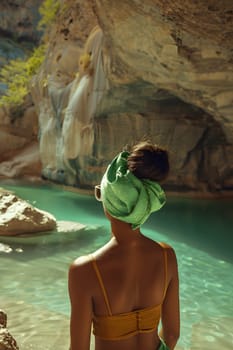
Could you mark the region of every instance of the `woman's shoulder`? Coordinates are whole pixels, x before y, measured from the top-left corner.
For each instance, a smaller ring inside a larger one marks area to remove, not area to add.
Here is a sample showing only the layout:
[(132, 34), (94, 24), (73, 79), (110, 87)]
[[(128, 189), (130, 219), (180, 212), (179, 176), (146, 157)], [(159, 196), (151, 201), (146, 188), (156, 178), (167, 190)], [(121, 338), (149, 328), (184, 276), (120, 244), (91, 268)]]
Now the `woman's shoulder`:
[(168, 252), (169, 251), (174, 251), (174, 248), (169, 244), (168, 243), (155, 240), (152, 239), (147, 237), (144, 237), (147, 241), (151, 247), (153, 246), (158, 249), (161, 250), (161, 248), (166, 251)]
[(177, 270), (178, 270), (176, 253), (173, 247), (170, 245), (166, 243), (162, 242), (163, 243), (159, 242), (160, 246), (164, 249), (165, 256), (166, 256), (168, 272), (171, 278), (172, 277), (176, 275), (177, 275)]
[(171, 255), (175, 255), (175, 251), (173, 247), (169, 244), (164, 242), (157, 242), (166, 252), (166, 253)]
[(177, 268), (177, 259), (175, 250), (170, 244), (163, 242), (156, 242), (162, 249), (168, 265), (172, 270)]
[(172, 246), (165, 242), (157, 242), (157, 244), (159, 244), (162, 248), (167, 249), (173, 249)]
[(92, 260), (93, 259), (91, 254), (87, 254), (89, 255), (85, 255), (77, 257), (72, 263), (72, 265), (77, 266), (81, 266), (89, 264)]
[[(92, 259), (91, 255), (85, 255), (77, 258), (72, 262), (69, 268), (69, 278), (70, 284), (76, 286), (76, 282), (79, 281), (79, 286), (80, 284), (84, 287), (88, 287), (91, 291), (92, 287), (92, 280), (93, 280), (92, 276), (94, 276), (93, 272)], [(86, 277), (89, 276), (89, 278)]]
[(89, 270), (92, 263), (91, 263), (93, 259), (91, 255), (91, 254), (89, 255), (85, 255), (77, 257), (71, 264), (70, 267), (70, 272), (76, 274), (84, 274)]

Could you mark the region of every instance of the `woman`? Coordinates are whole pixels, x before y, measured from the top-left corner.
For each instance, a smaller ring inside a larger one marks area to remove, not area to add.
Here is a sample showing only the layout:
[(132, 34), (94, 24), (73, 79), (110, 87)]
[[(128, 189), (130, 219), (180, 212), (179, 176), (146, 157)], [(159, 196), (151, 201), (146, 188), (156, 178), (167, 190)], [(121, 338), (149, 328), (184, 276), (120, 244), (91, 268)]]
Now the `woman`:
[[(166, 151), (148, 142), (143, 142), (136, 145), (130, 153), (122, 152), (109, 165), (102, 179), (100, 187), (96, 187), (96, 198), (102, 201), (105, 214), (110, 222), (112, 235), (110, 241), (91, 255), (80, 257), (74, 261), (69, 270), (69, 290), (71, 305), (71, 350), (89, 350), (92, 324), (95, 337), (95, 350), (158, 350), (166, 349), (173, 350), (179, 337), (179, 295), (177, 262), (174, 250), (166, 244), (158, 243), (144, 236), (141, 232), (140, 227), (153, 212), (160, 209), (166, 202), (165, 194), (158, 182), (162, 181), (167, 177), (169, 170), (168, 156)], [(158, 325), (161, 319), (161, 330), (158, 332)]]

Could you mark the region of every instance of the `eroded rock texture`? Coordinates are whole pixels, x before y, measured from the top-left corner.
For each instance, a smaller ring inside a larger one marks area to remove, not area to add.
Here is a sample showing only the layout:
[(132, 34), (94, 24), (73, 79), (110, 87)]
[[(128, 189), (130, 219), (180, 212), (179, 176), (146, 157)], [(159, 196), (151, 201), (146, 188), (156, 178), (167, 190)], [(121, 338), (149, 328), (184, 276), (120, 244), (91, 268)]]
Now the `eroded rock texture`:
[(99, 181), (110, 159), (126, 145), (144, 138), (148, 138), (167, 147), (170, 151), (171, 165), (171, 174), (166, 184), (167, 189), (203, 192), (216, 192), (231, 191), (233, 187), (233, 124), (232, 115), (233, 103), (233, 3), (227, 0), (223, 1), (159, 0), (131, 1), (91, 0), (62, 1), (62, 8), (49, 37), (50, 44), (44, 65), (32, 84), (32, 94), (39, 118), (39, 137), (43, 176), (59, 182), (82, 187), (91, 187)]

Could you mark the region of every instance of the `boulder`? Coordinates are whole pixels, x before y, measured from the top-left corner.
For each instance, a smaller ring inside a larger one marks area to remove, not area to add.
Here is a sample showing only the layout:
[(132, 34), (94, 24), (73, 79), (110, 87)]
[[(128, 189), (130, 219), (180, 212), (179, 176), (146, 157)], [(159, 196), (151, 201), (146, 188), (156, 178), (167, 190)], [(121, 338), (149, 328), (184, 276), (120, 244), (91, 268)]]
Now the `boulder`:
[(26, 201), (18, 197), (12, 192), (5, 191), (1, 189), (0, 192), (0, 235), (5, 236), (9, 236), (21, 234), (32, 233), (54, 230), (56, 227), (56, 220), (54, 216), (49, 213), (42, 210), (36, 208)]

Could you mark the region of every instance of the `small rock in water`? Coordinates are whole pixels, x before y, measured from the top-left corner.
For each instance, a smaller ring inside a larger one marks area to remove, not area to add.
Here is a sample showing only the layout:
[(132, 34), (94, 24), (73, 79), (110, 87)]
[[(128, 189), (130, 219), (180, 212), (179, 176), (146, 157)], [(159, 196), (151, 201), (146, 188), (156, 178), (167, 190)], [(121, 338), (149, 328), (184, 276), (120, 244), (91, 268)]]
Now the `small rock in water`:
[(7, 327), (7, 317), (6, 313), (2, 310), (0, 310), (0, 349), (3, 350), (19, 350), (19, 348), (14, 338), (10, 333), (6, 327)]

